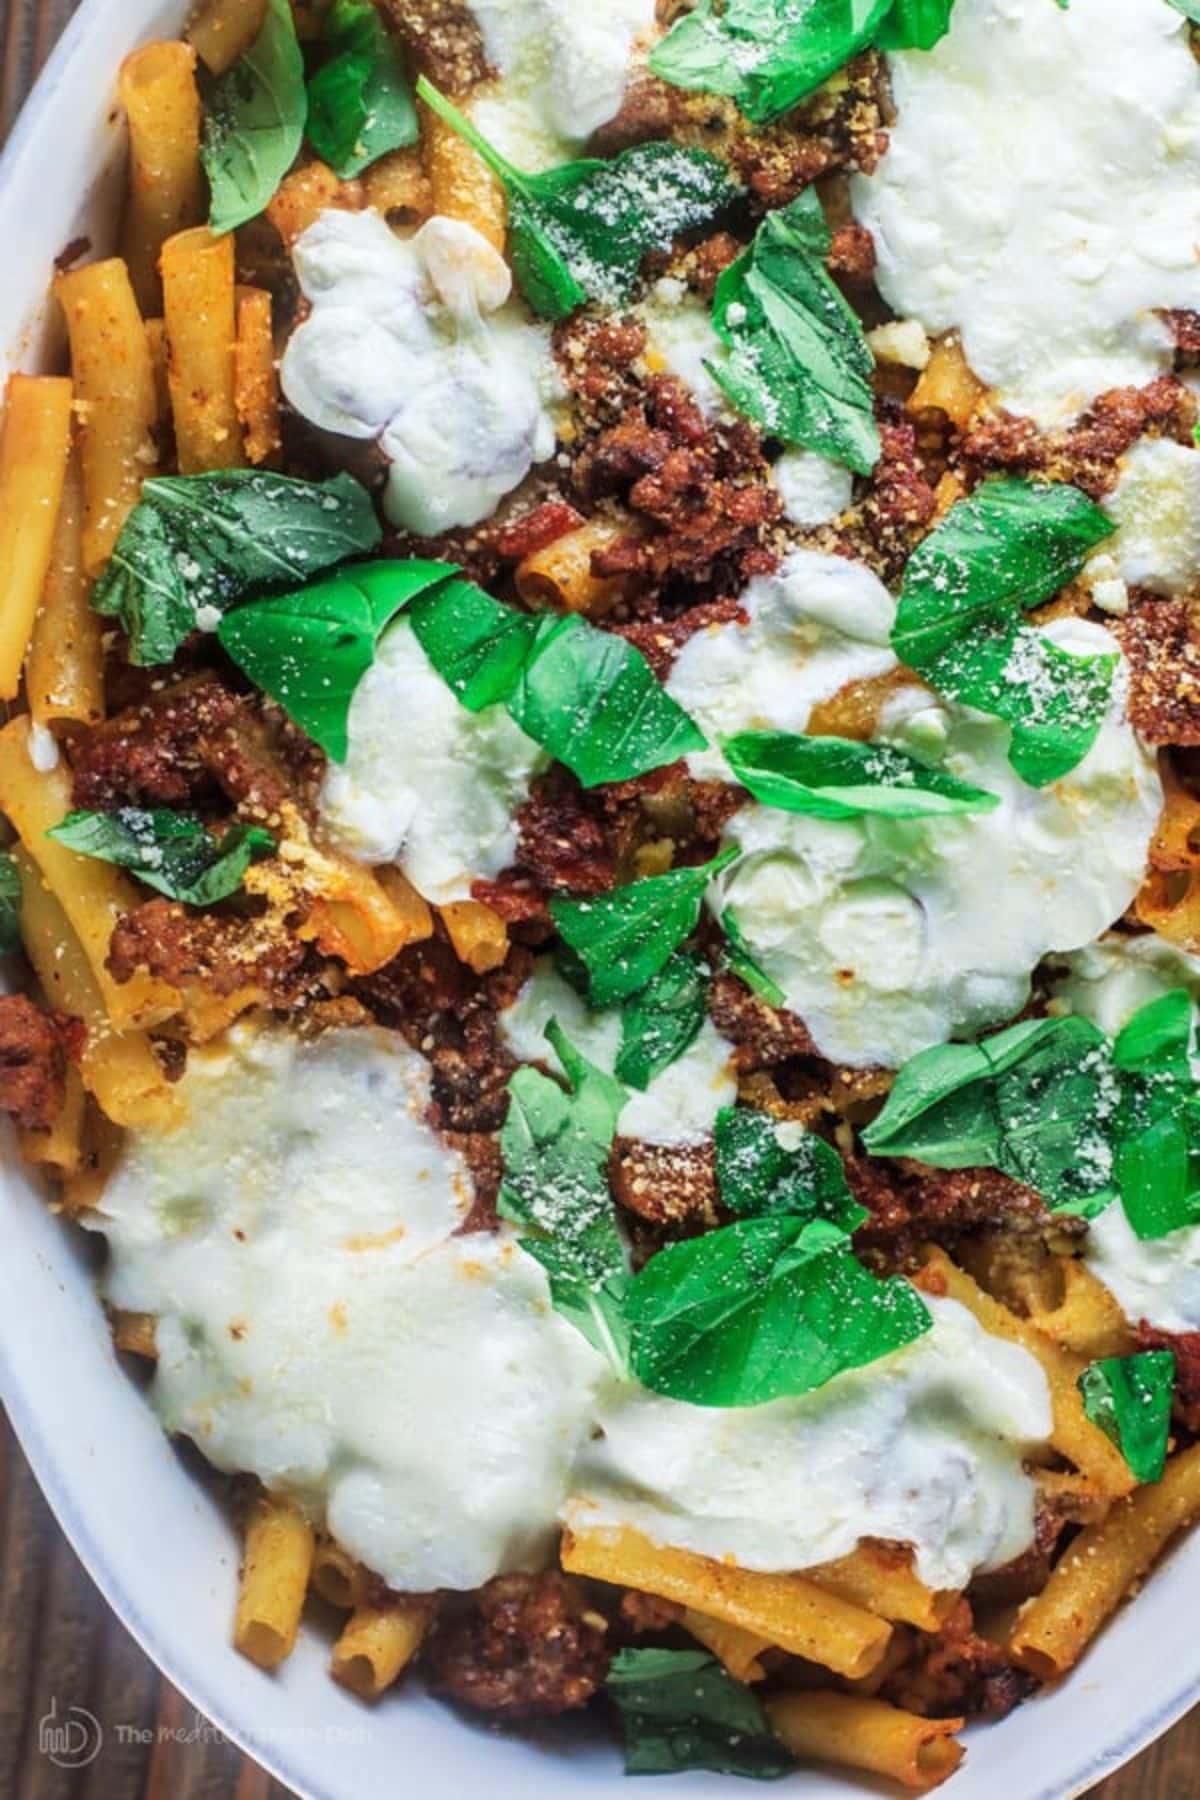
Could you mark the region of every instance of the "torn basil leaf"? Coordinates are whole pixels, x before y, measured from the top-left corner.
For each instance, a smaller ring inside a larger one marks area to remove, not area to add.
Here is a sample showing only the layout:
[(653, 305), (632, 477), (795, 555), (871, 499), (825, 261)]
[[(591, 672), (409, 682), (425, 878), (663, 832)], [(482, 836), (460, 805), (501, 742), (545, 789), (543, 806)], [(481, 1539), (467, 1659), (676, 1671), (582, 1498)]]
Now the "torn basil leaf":
[(698, 0), (698, 4), (680, 19), (650, 53), (650, 71), (673, 86), (730, 97), (754, 124), (767, 124), (793, 108), (872, 41), (893, 0), (722, 0)]
[(244, 605), (222, 618), (217, 635), (234, 662), (338, 763), (347, 758), (349, 714), (356, 688), (374, 660), (379, 639), (391, 619), (415, 597), (433, 590), (456, 597), (471, 590), (450, 565), (416, 560), (405, 563), (370, 563), (352, 566), (307, 589)]
[(1000, 804), (999, 798), (890, 746), (832, 737), (810, 737), (775, 731), (754, 731), (723, 740), (721, 748), (738, 782), (765, 806), (824, 819), (842, 820), (866, 816), (908, 819), (991, 811)]
[(168, 809), (145, 810), (126, 806), (110, 813), (76, 810), (46, 834), (69, 850), (128, 869), (142, 882), (167, 897), (197, 907), (208, 907), (238, 891), (251, 862), (272, 854), (277, 844), (268, 830), (235, 824), (217, 838), (200, 820)]
[(1152, 1483), (1161, 1480), (1166, 1462), (1176, 1364), (1174, 1353), (1166, 1349), (1096, 1360), (1079, 1377), (1078, 1384), (1087, 1417), (1113, 1441), (1139, 1482)]
[(21, 898), (21, 884), (18, 866), (12, 854), (7, 851), (0, 851), (0, 955), (12, 954), (20, 949), (22, 942), (20, 922)]
[(553, 899), (549, 908), (561, 938), (587, 971), (590, 1004), (599, 1008), (629, 999), (658, 975), (676, 949), (696, 928), (704, 892), (711, 881), (738, 856), (738, 851), (733, 847), (705, 865), (674, 870), (664, 875), (647, 878), (590, 899)]
[(493, 704), (506, 704), (514, 693), (538, 629), (538, 620), (501, 604), (473, 584), (463, 583), (453, 596), (435, 591), (412, 607), (411, 622), (415, 635), (433, 667), (467, 709), (476, 713)]
[(871, 382), (874, 360), (858, 318), (828, 273), (824, 263), (832, 239), (815, 189), (808, 189), (790, 206), (768, 214), (749, 249), (719, 279), (713, 301), (713, 326), (730, 355), (705, 366), (735, 407), (757, 423), (766, 434), (809, 449), (866, 475), (881, 455)]
[(520, 1244), (547, 1270), (554, 1304), (606, 1356), (618, 1374), (626, 1369), (627, 1351), (622, 1301), (627, 1280), (625, 1253), (617, 1229), (605, 1167), (619, 1115), (628, 1097), (619, 1083), (582, 1057), (553, 1021), (545, 1033), (567, 1074), (569, 1089), (531, 1067), (520, 1068), (509, 1082), (510, 1109), (500, 1137), (504, 1171), (498, 1204), (500, 1215), (528, 1229)]
[(794, 1760), (774, 1736), (761, 1705), (751, 1689), (734, 1679), (708, 1652), (651, 1648), (620, 1650), (611, 1662), (606, 1689), (618, 1712), (625, 1752), (625, 1772), (630, 1775), (658, 1775), (700, 1769), (757, 1779), (775, 1779), (794, 1770)]
[(523, 173), (506, 160), (459, 110), (422, 77), (417, 95), (474, 149), (503, 184), (509, 200), (510, 251), (518, 282), (534, 310), (550, 320), (560, 321), (591, 300), (614, 306), (629, 296), (644, 257), (652, 250), (667, 250), (680, 234), (707, 222), (737, 197), (739, 191), (724, 164), (705, 152), (660, 141), (637, 144), (610, 161), (585, 158), (536, 174)]
[(949, 30), (954, 0), (892, 0), (892, 5), (881, 23), (874, 40), (877, 47), (887, 51), (907, 49), (930, 50)]
[(1002, 719), (1013, 728), (1009, 759), (1021, 779), (1039, 788), (1076, 768), (1095, 741), (1109, 703), (1117, 655), (1073, 655), (1021, 621), (1022, 612), (1048, 599), (1079, 573), (1092, 549), (1115, 529), (1112, 519), (1077, 489), (1063, 484), (1048, 486), (1007, 478), (986, 481), (973, 495), (957, 503), (909, 558), (891, 639), (896, 655), (946, 696)]
[(621, 1042), (613, 1071), (619, 1081), (644, 1092), (653, 1080), (687, 1051), (701, 1030), (707, 1014), (708, 966), (695, 954), (677, 950), (656, 976), (624, 1005), (621, 1024)]
[(188, 635), (200, 626), (214, 627), (227, 609), (252, 594), (289, 587), (377, 546), (382, 533), (368, 492), (345, 473), (320, 484), (259, 471), (235, 470), (216, 474), (149, 478), (119, 537), (107, 569), (94, 590), (92, 604), (99, 613), (118, 618), (130, 640), (130, 659), (141, 666), (169, 662)]
[(211, 191), (210, 227), (214, 233), (225, 234), (262, 214), (301, 149), (307, 112), (303, 61), (289, 0), (267, 0), (263, 24), (257, 38), (241, 58), (208, 86), (201, 158)]
[(745, 1217), (767, 1217), (785, 1214), (804, 1219), (824, 1219), (850, 1235), (868, 1218), (867, 1210), (853, 1199), (841, 1157), (829, 1143), (799, 1124), (779, 1121), (750, 1107), (724, 1107), (718, 1114), (714, 1129), (718, 1188), (722, 1202), (729, 1210)]
[(726, 939), (725, 966), (753, 992), (773, 1007), (780, 1008), (786, 1004), (786, 994), (756, 961), (734, 910), (726, 904), (720, 916), (720, 923)]
[(671, 1244), (651, 1259), (631, 1281), (625, 1301), (632, 1371), (644, 1386), (667, 1397), (706, 1407), (744, 1407), (810, 1392), (846, 1370), (864, 1366), (915, 1340), (932, 1325), (931, 1317), (913, 1286), (899, 1278), (879, 1281), (854, 1258), (844, 1229), (825, 1219), (773, 1213), (746, 1219), (693, 1240)]
[(400, 65), (397, 47), (371, 0), (335, 0), (323, 22), (322, 41), (331, 54), (308, 83), (307, 136), (318, 155), (343, 180), (357, 176), (386, 153), (416, 143), (420, 130), (412, 94)]
[(1200, 1222), (1200, 1102), (1194, 1070), (1195, 1010), (1189, 993), (1178, 989), (1141, 1008), (1118, 1035), (1113, 1044), (1113, 1063), (1122, 1093), (1115, 1129), (1117, 1176), (1125, 1213), (1136, 1236), (1146, 1242)]

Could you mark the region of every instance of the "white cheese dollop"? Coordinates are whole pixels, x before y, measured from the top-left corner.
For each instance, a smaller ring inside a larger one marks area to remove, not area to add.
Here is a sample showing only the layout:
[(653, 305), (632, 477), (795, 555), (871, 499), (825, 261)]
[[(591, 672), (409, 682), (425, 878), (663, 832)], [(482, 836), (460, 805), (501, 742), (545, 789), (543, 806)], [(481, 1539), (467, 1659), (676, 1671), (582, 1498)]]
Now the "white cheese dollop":
[(773, 467), (773, 479), (783, 499), (785, 518), (792, 523), (806, 528), (833, 521), (851, 505), (854, 480), (849, 470), (814, 452), (802, 448), (785, 451)]
[[(922, 688), (897, 695), (883, 712), (881, 735), (1001, 798), (994, 811), (911, 821), (867, 818), (834, 823), (753, 804), (733, 817), (726, 836), (745, 854), (721, 881), (715, 907), (731, 906), (754, 954), (829, 1059), (853, 1066), (899, 1066), (923, 1048), (1000, 1023), (1020, 1010), (1028, 996), (1030, 974), (1044, 955), (1089, 943), (1124, 912), (1140, 885), (1163, 798), (1155, 764), (1124, 719), (1127, 671), (1117, 670), (1109, 714), (1089, 755), (1064, 779), (1038, 791), (1022, 783), (1007, 763), (1008, 727), (967, 709), (937, 706)], [(1114, 641), (1100, 628), (1072, 618), (1045, 627), (1050, 640), (1076, 653), (1111, 653)]]
[(1200, 959), (1152, 933), (1135, 936), (1109, 936), (1055, 961), (1052, 994), (1057, 1009), (1083, 1015), (1110, 1036), (1115, 1035), (1140, 1008), (1176, 989), (1185, 988), (1200, 1001)]
[(1102, 578), (1107, 576), (1109, 560), (1122, 582), (1165, 596), (1196, 595), (1200, 590), (1200, 450), (1166, 439), (1142, 439), (1122, 460), (1118, 484), (1103, 505), (1118, 527), (1084, 571), (1085, 580), (1099, 563)]
[(333, 841), (355, 859), (372, 864), (398, 863), (424, 898), (439, 906), (470, 897), (473, 880), (494, 877), (513, 862), (518, 844), (515, 814), (528, 793), (530, 778), (549, 759), (498, 704), (472, 714), (433, 668), (403, 615), (382, 639), (374, 662), (355, 691), (348, 722), (349, 751), (344, 764), (330, 763), (320, 797), (320, 820)]
[(579, 1442), (588, 1429), (598, 1358), (552, 1307), (542, 1268), (505, 1238), (451, 1236), (470, 1201), (466, 1168), (423, 1121), (429, 1098), (427, 1065), (398, 1039), (376, 1032), (335, 1033), (314, 1041), (237, 1033), (225, 1052), (193, 1053), (182, 1087), (187, 1116), (176, 1132), (134, 1134), (95, 1219), (112, 1250), (105, 1294), (112, 1305), (157, 1314), (158, 1361), (152, 1397), (168, 1431), (187, 1433), (220, 1469), (250, 1472), (301, 1502), (351, 1552), (399, 1590), (472, 1589), (502, 1569), (539, 1565), (552, 1546), (554, 1521)]
[(911, 1543), (921, 1578), (935, 1588), (960, 1588), (976, 1570), (1002, 1566), (1029, 1546), (1033, 1529), (1034, 1489), (1021, 1460), (1051, 1429), (1049, 1389), (1042, 1368), (1025, 1349), (989, 1336), (966, 1309), (949, 1299), (926, 1298), (935, 1323), (923, 1338), (871, 1366), (839, 1375), (811, 1394), (744, 1409), (700, 1408), (609, 1385), (601, 1393), (600, 1436), (584, 1449), (564, 1518), (571, 1526), (631, 1526), (655, 1541), (760, 1570), (803, 1569), (847, 1554), (864, 1535)]
[[(711, 1135), (718, 1110), (736, 1103), (737, 1083), (732, 1047), (707, 1018), (689, 1048), (651, 1081), (645, 1092), (632, 1091), (617, 1124), (618, 1135), (661, 1146), (690, 1146), (704, 1143)], [(521, 1062), (539, 1062), (557, 1070), (561, 1065), (544, 1035), (547, 1024), (556, 1019), (571, 1044), (604, 1072), (612, 1074), (621, 1043), (621, 1010), (593, 1011), (558, 973), (551, 958), (541, 958), (513, 1005), (501, 1016), (501, 1026), (508, 1046)]]
[(556, 431), (550, 408), (562, 392), (546, 326), (531, 321), (511, 295), (511, 275), (502, 257), (468, 224), (437, 216), (409, 238), (397, 237), (378, 213), (329, 210), (300, 237), (293, 252), (298, 281), (312, 311), (293, 333), (281, 362), (281, 383), (287, 399), (301, 415), (323, 430), (365, 440), (377, 439), (391, 467), (383, 507), (393, 524), (426, 536), (480, 522), (555, 449)]
[(646, 329), (645, 367), (651, 374), (672, 374), (686, 387), (707, 419), (714, 420), (733, 415), (730, 404), (711, 372), (711, 366), (722, 366), (729, 354), (713, 328), (710, 306), (688, 291), (683, 281), (667, 276), (656, 282), (645, 300), (632, 310)]
[[(885, 674), (897, 666), (888, 641), (895, 605), (884, 586), (864, 565), (840, 557), (796, 549), (773, 575), (754, 578), (739, 600), (750, 621), (710, 626), (686, 642), (666, 684), (669, 693), (694, 719), (714, 746), (719, 738), (747, 730), (770, 729), (803, 732), (814, 706), (851, 682)], [(728, 778), (728, 769), (718, 749), (712, 748), (691, 754), (688, 767), (696, 778)]]
[(655, 0), (600, 0), (592, 6), (581, 0), (469, 0), (489, 59), (501, 78), (475, 94), (470, 109), (476, 125), (504, 155), (526, 170), (539, 170), (571, 159), (592, 134), (618, 114), (627, 88), (635, 42), (655, 27)]
[(852, 181), (853, 208), (876, 240), (879, 289), (897, 314), (917, 317), (932, 334), (960, 328), (969, 364), (1008, 407), (1049, 426), (1072, 418), (1105, 388), (1143, 383), (1172, 365), (1172, 338), (1154, 309), (1195, 305), (1200, 254), (1200, 79), (1184, 17), (1164, 0), (1079, 0), (1065, 9), (1043, 0), (956, 0), (947, 35), (930, 52), (904, 52), (888, 57), (897, 114), (888, 152), (874, 175)]

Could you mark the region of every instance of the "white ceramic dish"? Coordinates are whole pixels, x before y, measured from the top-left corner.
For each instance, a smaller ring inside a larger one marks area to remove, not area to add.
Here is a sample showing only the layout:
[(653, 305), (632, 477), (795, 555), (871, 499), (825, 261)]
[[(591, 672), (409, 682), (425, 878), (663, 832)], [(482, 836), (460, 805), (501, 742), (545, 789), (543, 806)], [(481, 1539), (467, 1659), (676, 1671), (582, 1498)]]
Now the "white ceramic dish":
[[(59, 1520), (109, 1602), (159, 1666), (199, 1709), (301, 1794), (321, 1800), (370, 1800), (395, 1793), (445, 1800), (487, 1793), (495, 1800), (574, 1800), (574, 1796), (628, 1796), (615, 1751), (595, 1737), (580, 1745), (555, 1732), (536, 1745), (476, 1729), (411, 1690), (370, 1711), (327, 1679), (325, 1641), (308, 1634), (280, 1678), (267, 1678), (228, 1647), (238, 1558), (225, 1520), (169, 1447), (141, 1396), (116, 1363), (81, 1248), (51, 1215), (10, 1154), (0, 1187), (0, 1391), (26, 1452)], [(0, 297), (0, 352), (7, 366), (35, 367), (54, 350), (44, 297), (56, 254), (83, 231), (103, 249), (112, 173), (120, 167), (120, 136), (111, 98), (120, 56), (145, 38), (179, 30), (187, 0), (84, 0), (29, 104), (0, 167), (0, 240), (10, 246)], [(1105, 1635), (1075, 1680), (995, 1726), (970, 1733), (968, 1761), (944, 1791), (950, 1800), (1058, 1800), (1081, 1793), (1149, 1743), (1200, 1697), (1200, 1640), (1192, 1610), (1200, 1601), (1199, 1535), (1181, 1548)], [(864, 1786), (826, 1773), (798, 1774), (786, 1790), (802, 1798), (862, 1795)], [(729, 1800), (732, 1784), (713, 1775), (673, 1777), (670, 1800)], [(61, 1717), (74, 1696), (57, 1696)]]

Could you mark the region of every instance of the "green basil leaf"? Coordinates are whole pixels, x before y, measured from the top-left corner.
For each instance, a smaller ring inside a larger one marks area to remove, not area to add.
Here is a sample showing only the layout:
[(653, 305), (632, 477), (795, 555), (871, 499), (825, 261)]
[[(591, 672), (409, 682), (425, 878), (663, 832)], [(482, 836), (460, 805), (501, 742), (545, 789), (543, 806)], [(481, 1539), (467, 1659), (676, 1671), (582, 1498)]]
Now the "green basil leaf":
[(1200, 1132), (1193, 1108), (1190, 1117), (1160, 1117), (1150, 1124), (1126, 1129), (1116, 1148), (1116, 1169), (1122, 1204), (1133, 1232), (1141, 1241), (1151, 1241), (1200, 1223)]
[(1194, 23), (1200, 24), (1200, 0), (1167, 0), (1171, 5), (1186, 18)]
[(520, 1068), (509, 1082), (510, 1109), (500, 1137), (504, 1171), (498, 1204), (500, 1215), (528, 1229), (520, 1244), (547, 1268), (554, 1304), (610, 1361), (619, 1374), (627, 1367), (627, 1346), (621, 1304), (627, 1280), (625, 1254), (617, 1229), (606, 1171), (607, 1157), (626, 1094), (622, 1086), (582, 1057), (553, 1022), (546, 1033), (571, 1083), (570, 1092), (532, 1067)]
[(573, 771), (585, 787), (626, 780), (671, 763), (706, 744), (702, 733), (657, 679), (642, 654), (624, 639), (589, 624), (577, 615), (541, 620), (508, 705), (516, 724), (560, 762)]
[[(891, 9), (883, 20), (875, 38), (876, 47), (890, 51), (908, 49), (930, 50), (949, 30), (954, 0), (894, 0)], [(1069, 0), (1059, 0), (1059, 4), (1066, 4)]]
[(774, 1737), (760, 1703), (751, 1689), (737, 1681), (707, 1652), (641, 1648), (618, 1651), (608, 1670), (607, 1691), (618, 1711), (625, 1751), (625, 1772), (630, 1775), (656, 1775), (698, 1769), (757, 1779), (773, 1779), (791, 1772), (795, 1761)]
[(737, 780), (761, 803), (787, 811), (835, 821), (870, 815), (906, 819), (994, 810), (1000, 798), (889, 746), (831, 737), (809, 737), (774, 731), (752, 731), (724, 740), (721, 747)]
[(1122, 1090), (1115, 1132), (1118, 1183), (1129, 1225), (1140, 1239), (1151, 1240), (1200, 1222), (1200, 1105), (1193, 1062), (1196, 1011), (1186, 990), (1175, 990), (1141, 1008), (1116, 1037), (1111, 1058)]
[(415, 604), (410, 614), (413, 630), (433, 667), (467, 709), (476, 713), (495, 703), (507, 704), (513, 697), (537, 632), (538, 620), (499, 603), (475, 585), (461, 581), (452, 589), (435, 589)]
[(1039, 787), (1071, 771), (1088, 752), (1102, 724), (1117, 657), (1072, 655), (1021, 623), (1021, 612), (1047, 599), (1078, 574), (1093, 547), (1113, 532), (1113, 521), (1077, 489), (1065, 485), (1041, 486), (1018, 480), (991, 480), (953, 508), (908, 560), (892, 636), (895, 654), (948, 696), (1002, 719), (1012, 726), (1011, 764), (1024, 781)]
[(243, 225), (263, 212), (301, 150), (307, 110), (303, 63), (289, 0), (268, 0), (261, 32), (244, 56), (212, 83), (207, 94), (205, 128), (201, 156), (211, 191), (210, 227), (218, 235)]
[(902, 1068), (880, 1114), (863, 1133), (864, 1146), (874, 1155), (910, 1157), (938, 1168), (993, 1167), (1030, 1186), (1055, 1207), (1085, 1201), (1096, 1206), (1112, 1197), (1113, 1162), (1110, 1130), (1116, 1106), (1107, 1040), (1089, 1021), (1074, 1017), (1025, 1021), (973, 1045), (943, 1045), (920, 1053)]
[(628, 1086), (645, 1091), (654, 1078), (683, 1055), (700, 1032), (707, 1013), (708, 968), (699, 956), (678, 950), (646, 987), (627, 1002), (623, 1010), (620, 1047), (615, 1064), (615, 1076)]
[(273, 854), (277, 844), (270, 833), (258, 827), (232, 826), (219, 838), (213, 836), (200, 820), (167, 809), (147, 810), (129, 807), (110, 812), (74, 811), (46, 834), (75, 853), (118, 865), (133, 872), (140, 881), (168, 897), (198, 907), (210, 906), (237, 892), (252, 861)]
[(720, 923), (726, 939), (725, 966), (742, 980), (747, 987), (770, 1005), (777, 1008), (783, 1007), (787, 999), (784, 990), (762, 969), (753, 956), (741, 925), (733, 909), (727, 904), (721, 914)]
[(1177, 989), (1143, 1006), (1127, 1023), (1114, 1040), (1113, 1059), (1116, 1067), (1130, 1073), (1153, 1073), (1167, 1064), (1175, 1075), (1182, 1079), (1190, 1077), (1189, 1055), (1194, 1035), (1195, 1009), (1187, 989)]
[(841, 1372), (868, 1364), (922, 1335), (932, 1321), (916, 1290), (903, 1280), (878, 1281), (852, 1256), (843, 1230), (826, 1221), (784, 1215), (746, 1219), (693, 1240), (672, 1244), (653, 1257), (630, 1283), (625, 1308), (630, 1330), (630, 1357), (634, 1374), (650, 1390), (691, 1404), (721, 1407), (751, 1406), (811, 1391)]
[(789, 207), (767, 214), (749, 250), (722, 274), (713, 297), (713, 326), (730, 353), (726, 360), (705, 365), (733, 404), (770, 435), (815, 451), (866, 475), (881, 455), (871, 378), (874, 362), (859, 319), (827, 272), (824, 260), (831, 240), (816, 190), (808, 189)]
[(709, 863), (637, 881), (612, 892), (585, 900), (553, 899), (549, 907), (560, 937), (587, 970), (591, 1005), (601, 1008), (627, 999), (647, 986), (662, 970), (675, 950), (696, 928), (704, 892), (716, 875), (736, 858), (738, 851), (733, 847)]
[(842, 1158), (832, 1146), (800, 1125), (777, 1122), (764, 1113), (745, 1107), (725, 1107), (718, 1113), (714, 1128), (718, 1187), (723, 1204), (737, 1214), (748, 1217), (788, 1215), (808, 1220), (824, 1219), (850, 1235), (868, 1216), (867, 1210), (854, 1200), (849, 1188)]
[(1169, 1434), (1176, 1361), (1171, 1350), (1159, 1350), (1093, 1362), (1077, 1380), (1086, 1414), (1116, 1444), (1139, 1483), (1159, 1482), (1164, 1472)]
[(652, 250), (667, 250), (680, 234), (707, 222), (736, 198), (739, 191), (726, 166), (708, 153), (661, 141), (637, 144), (609, 162), (587, 158), (536, 174), (524, 173), (507, 161), (460, 111), (422, 77), (417, 95), (475, 149), (504, 186), (510, 203), (510, 251), (517, 279), (534, 310), (557, 322), (590, 300), (616, 306), (630, 294), (644, 257)]
[(0, 851), (0, 955), (12, 954), (21, 948), (22, 940), (20, 922), (21, 900), (21, 884), (18, 866), (10, 851)]
[(414, 598), (432, 589), (454, 593), (470, 588), (449, 564), (416, 560), (402, 563), (371, 563), (353, 566), (309, 588), (241, 606), (221, 619), (218, 635), (223, 648), (256, 685), (280, 703), (288, 714), (335, 761), (344, 762), (348, 753), (348, 722), (355, 690), (374, 660), (379, 637), (392, 618)]
[(415, 143), (420, 131), (413, 98), (399, 63), (397, 48), (371, 0), (335, 0), (323, 24), (323, 41), (333, 54), (309, 81), (307, 135), (314, 149), (342, 180), (353, 178), (390, 151)]
[(723, 0), (702, 0), (679, 20), (650, 54), (650, 71), (673, 86), (731, 97), (753, 123), (767, 124), (795, 106), (872, 41), (893, 0)]
[(168, 662), (207, 613), (215, 624), (219, 615), (250, 594), (294, 585), (377, 545), (382, 535), (368, 492), (347, 474), (319, 484), (258, 471), (237, 470), (197, 476), (151, 478), (122, 530), (108, 567), (94, 591), (92, 604), (100, 613), (118, 618), (129, 637), (131, 661), (145, 666)]

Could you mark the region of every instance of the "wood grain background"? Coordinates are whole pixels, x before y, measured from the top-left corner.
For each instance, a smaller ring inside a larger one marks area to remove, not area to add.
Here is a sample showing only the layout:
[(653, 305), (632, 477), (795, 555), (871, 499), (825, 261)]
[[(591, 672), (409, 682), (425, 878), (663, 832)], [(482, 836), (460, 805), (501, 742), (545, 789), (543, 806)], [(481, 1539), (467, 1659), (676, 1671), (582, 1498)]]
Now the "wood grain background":
[[(287, 1792), (226, 1742), (159, 1675), (104, 1603), (55, 1524), (0, 1410), (0, 1800), (288, 1800)], [(78, 0), (0, 0), (0, 142), (6, 137), (25, 95)], [(1090, 1800), (1196, 1800), (1200, 1793), (1200, 1708), (1130, 1768), (1094, 1789)], [(58, 1768), (42, 1750), (43, 1721), (63, 1716), (71, 1705), (85, 1707), (102, 1725), (105, 1741), (96, 1759), (78, 1771)]]

